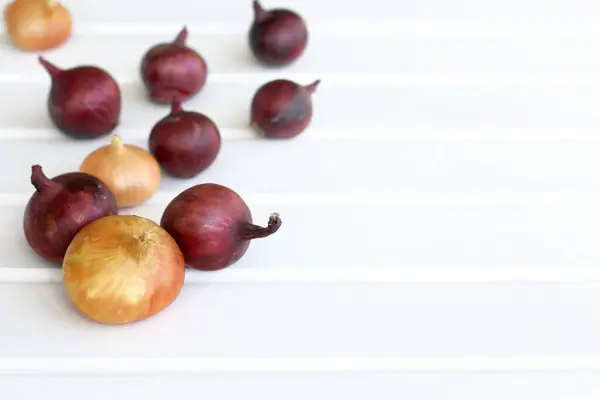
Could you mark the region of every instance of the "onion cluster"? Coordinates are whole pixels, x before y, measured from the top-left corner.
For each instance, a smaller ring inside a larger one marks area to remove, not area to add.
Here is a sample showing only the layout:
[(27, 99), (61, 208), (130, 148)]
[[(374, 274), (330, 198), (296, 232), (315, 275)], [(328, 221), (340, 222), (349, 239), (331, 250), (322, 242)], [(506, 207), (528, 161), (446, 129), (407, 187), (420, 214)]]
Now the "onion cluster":
[[(182, 105), (201, 93), (207, 82), (209, 68), (204, 58), (190, 43), (188, 29), (184, 27), (173, 39), (154, 44), (141, 54), (139, 77), (149, 103), (171, 106), (169, 111), (157, 116), (144, 145), (134, 144), (117, 132), (123, 111), (121, 86), (110, 72), (97, 65), (78, 65), (62, 69), (41, 55), (37, 58), (50, 79), (45, 108), (49, 119), (59, 132), (73, 139), (86, 140), (112, 135), (111, 141), (82, 156), (79, 171), (64, 171), (50, 180), (38, 164), (32, 167), (30, 180), (35, 190), (24, 209), (23, 230), (28, 244), (41, 259), (62, 266), (64, 287), (75, 308), (84, 316), (104, 324), (123, 324), (145, 319), (161, 312), (174, 303), (183, 288), (186, 266), (196, 270), (217, 271), (233, 265), (246, 254), (252, 240), (271, 236), (280, 229), (282, 221), (277, 212), (272, 212), (264, 226), (254, 224), (250, 207), (235, 190), (217, 183), (195, 183), (175, 196), (165, 207), (159, 223), (135, 214), (120, 214), (120, 210), (133, 208), (149, 201), (158, 190), (165, 174), (171, 178), (190, 179), (199, 176), (216, 162), (221, 152), (222, 138), (217, 122), (207, 115)], [(312, 97), (321, 81), (301, 84), (281, 77), (259, 85), (249, 105), (249, 125), (261, 138), (290, 139), (298, 136), (308, 128), (313, 116)], [(257, 63), (265, 67), (281, 67), (297, 61), (307, 49), (308, 31), (304, 18), (290, 9), (266, 9), (256, 0), (252, 3), (254, 14), (248, 32), (248, 47)], [(15, 0), (5, 7), (4, 16), (9, 35), (16, 46), (26, 51), (39, 51), (64, 45), (71, 34), (71, 14), (62, 4), (49, 0)]]

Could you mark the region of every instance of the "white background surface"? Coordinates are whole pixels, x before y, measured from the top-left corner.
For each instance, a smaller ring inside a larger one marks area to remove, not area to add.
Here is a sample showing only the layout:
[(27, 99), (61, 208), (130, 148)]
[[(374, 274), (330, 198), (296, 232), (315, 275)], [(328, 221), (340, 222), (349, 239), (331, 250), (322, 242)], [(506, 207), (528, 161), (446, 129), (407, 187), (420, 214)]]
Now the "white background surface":
[[(33, 54), (18, 53), (4, 39), (0, 53), (0, 160), (4, 165), (0, 181), (0, 382), (3, 398), (14, 400), (59, 396), (65, 399), (195, 398), (224, 399), (479, 399), (597, 400), (600, 395), (600, 249), (600, 131), (600, 3), (594, 0), (548, 1), (425, 0), (411, 3), (382, 0), (347, 0), (340, 6), (318, 0), (265, 1), (264, 6), (291, 6), (307, 18), (311, 35), (306, 55), (293, 66), (275, 71), (259, 67), (249, 55), (245, 36), (252, 17), (250, 0), (148, 2), (145, 0), (67, 1), (75, 20), (75, 35), (66, 47), (46, 53), (46, 58), (64, 68), (88, 62), (106, 68), (118, 78), (124, 92), (123, 119), (118, 131), (125, 141), (145, 145), (150, 127), (169, 110), (146, 102), (138, 76), (139, 58), (151, 44), (172, 39), (184, 23), (190, 30), (190, 44), (206, 57), (209, 67), (208, 83), (202, 93), (184, 106), (208, 114), (219, 124), (225, 141), (217, 162), (197, 179), (182, 181), (165, 178), (159, 193), (146, 204), (130, 212), (158, 220), (168, 200), (191, 185), (212, 180), (232, 187), (246, 198), (258, 223), (265, 223), (271, 211), (281, 212), (283, 228), (270, 238), (253, 242), (246, 256), (234, 267), (215, 273), (190, 272), (182, 295), (172, 307), (149, 321), (122, 327), (104, 327), (83, 319), (71, 309), (61, 290), (59, 270), (40, 261), (27, 247), (21, 229), (23, 207), (33, 190), (29, 182), (30, 165), (38, 162), (51, 177), (77, 168), (85, 155), (107, 141), (72, 142), (51, 128), (44, 105), (50, 81)], [(321, 77), (322, 83), (314, 97), (315, 115), (310, 130), (296, 140), (276, 143), (256, 139), (248, 129), (248, 107), (255, 88), (279, 76), (307, 83)]]

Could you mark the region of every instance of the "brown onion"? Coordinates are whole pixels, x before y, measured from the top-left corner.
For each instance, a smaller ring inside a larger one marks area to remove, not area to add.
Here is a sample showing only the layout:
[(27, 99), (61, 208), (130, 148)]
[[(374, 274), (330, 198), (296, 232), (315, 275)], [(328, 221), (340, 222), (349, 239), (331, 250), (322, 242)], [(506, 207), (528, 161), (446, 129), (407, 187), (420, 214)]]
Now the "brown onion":
[(266, 83), (257, 90), (252, 100), (251, 107), (251, 125), (258, 134), (268, 138), (288, 139), (299, 135), (307, 128), (311, 121), (313, 110), (311, 97), (320, 83), (320, 79), (305, 87), (289, 80), (279, 79)]
[(141, 77), (151, 101), (160, 104), (170, 104), (174, 100), (184, 101), (196, 95), (205, 85), (207, 78), (207, 66), (205, 61), (198, 52), (186, 45), (188, 30), (184, 27), (173, 42), (156, 44), (146, 51), (141, 61)]
[(107, 324), (123, 324), (141, 320), (161, 312), (174, 302), (180, 293), (184, 282), (185, 274), (185, 265), (182, 253), (173, 238), (152, 220), (133, 215), (116, 215), (99, 219), (87, 225), (74, 237), (65, 254), (63, 265), (63, 283), (69, 298), (73, 304), (82, 314), (95, 321)]
[(175, 197), (167, 206), (161, 218), (161, 226), (176, 240), (184, 255), (186, 263), (193, 268), (201, 270), (213, 271), (225, 268), (237, 262), (247, 251), (251, 240), (270, 236), (279, 230), (282, 222), (277, 212), (270, 215), (267, 227), (256, 226), (252, 222), (252, 215), (246, 203), (236, 192), (222, 185), (211, 183), (205, 183), (188, 188)]
[(57, 48), (63, 44), (70, 38), (72, 29), (72, 19), (69, 11), (59, 2), (52, 0), (15, 0), (5, 6), (3, 15), (7, 33), (13, 43), (22, 50), (36, 52)]
[(103, 146), (90, 153), (83, 161), (80, 170), (101, 179), (109, 187), (116, 197), (119, 208), (126, 208), (139, 205), (147, 200), (158, 190), (161, 180), (161, 171), (157, 160), (146, 150), (138, 146), (130, 144), (123, 144), (120, 135), (116, 134), (112, 137), (111, 143)]
[(26, 206), (23, 221), (23, 228), (27, 242), (35, 252), (45, 260), (55, 263), (61, 263), (68, 246), (75, 235), (87, 224), (99, 218), (118, 213), (117, 202), (109, 188), (99, 179), (86, 173), (72, 172), (60, 175), (50, 179), (44, 174), (41, 166), (33, 165), (31, 175), (31, 182), (36, 191), (31, 197)]
[(151, 131), (149, 139), (149, 149), (165, 171), (172, 176), (183, 178), (191, 178), (206, 170), (215, 160), (221, 148), (221, 136), (218, 128), (212, 120), (203, 114), (192, 111), (183, 111), (180, 101), (174, 100), (170, 114), (157, 122)]
[(113, 131), (119, 123), (121, 111), (121, 92), (117, 83), (109, 73), (97, 66), (81, 66), (63, 70), (52, 64), (43, 57), (39, 57), (39, 61), (51, 77), (51, 87), (48, 95), (47, 104), (49, 116), (56, 127), (66, 135), (76, 138), (94, 138), (105, 135)]

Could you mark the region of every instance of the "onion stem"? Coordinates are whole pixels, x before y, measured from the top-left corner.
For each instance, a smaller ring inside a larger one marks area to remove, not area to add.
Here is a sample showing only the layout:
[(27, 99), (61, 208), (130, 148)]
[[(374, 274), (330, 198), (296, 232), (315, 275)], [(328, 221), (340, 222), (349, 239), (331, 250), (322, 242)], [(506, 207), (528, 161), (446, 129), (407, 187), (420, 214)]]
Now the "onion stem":
[(136, 245), (138, 246), (137, 253), (137, 261), (139, 265), (146, 262), (149, 255), (151, 247), (157, 242), (157, 238), (155, 234), (150, 231), (146, 231), (138, 237)]
[(278, 213), (274, 213), (270, 215), (267, 227), (262, 227), (257, 225), (251, 224), (246, 224), (242, 227), (241, 232), (241, 239), (249, 240), (268, 237), (277, 231), (280, 227), (282, 222), (280, 218)]

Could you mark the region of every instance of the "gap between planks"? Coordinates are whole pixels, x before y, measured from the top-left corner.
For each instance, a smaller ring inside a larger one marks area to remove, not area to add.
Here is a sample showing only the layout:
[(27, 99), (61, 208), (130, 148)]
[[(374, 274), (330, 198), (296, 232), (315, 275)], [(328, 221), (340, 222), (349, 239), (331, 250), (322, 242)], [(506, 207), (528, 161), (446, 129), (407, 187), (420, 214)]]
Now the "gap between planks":
[[(260, 268), (242, 267), (238, 268), (234, 266), (223, 270), (210, 272), (186, 270), (186, 284), (222, 283), (227, 284), (250, 283), (329, 284), (409, 284), (413, 283), (434, 284), (471, 283), (475, 284), (496, 283), (583, 283), (600, 282), (600, 268), (571, 266), (567, 267), (520, 267), (516, 266), (506, 267), (455, 267), (451, 266), (441, 267), (419, 267), (405, 266), (380, 268), (376, 267), (343, 267), (325, 268), (303, 267)], [(58, 266), (45, 268), (15, 267), (0, 267), (0, 284), (20, 283), (55, 284), (62, 282), (62, 269)]]
[[(479, 207), (545, 207), (568, 206), (600, 206), (600, 193), (570, 192), (454, 192), (387, 193), (365, 192), (306, 192), (302, 193), (286, 192), (257, 193), (244, 190), (236, 190), (250, 206), (312, 206), (335, 207), (343, 206), (366, 207), (458, 207), (470, 206)], [(31, 196), (31, 191), (23, 193), (0, 193), (0, 207), (23, 207)], [(159, 191), (141, 207), (158, 207), (162, 208), (181, 192)], [(123, 210), (123, 214), (135, 213), (139, 208), (128, 210)]]
[[(376, 72), (350, 73), (346, 72), (323, 73), (316, 72), (291, 72), (286, 74), (286, 78), (299, 82), (309, 83), (318, 79), (322, 81), (319, 90), (323, 90), (329, 86), (380, 86), (452, 88), (476, 87), (504, 89), (511, 85), (541, 87), (568, 87), (594, 85), (600, 84), (600, 73), (595, 72), (551, 73), (538, 72), (524, 73), (398, 73)], [(235, 84), (259, 86), (270, 80), (280, 78), (280, 71), (266, 71), (263, 72), (225, 73), (214, 72), (208, 75), (207, 84)], [(34, 72), (0, 72), (0, 84), (27, 83), (45, 85), (49, 85), (49, 77), (43, 70)], [(114, 77), (122, 85), (140, 84), (138, 75), (129, 73), (115, 73)]]
[[(373, 130), (311, 127), (306, 133), (293, 141), (321, 141), (338, 140), (361, 141), (461, 141), (465, 140), (474, 141), (512, 141), (516, 142), (525, 141), (576, 141), (580, 140), (593, 141), (600, 141), (600, 131), (592, 129), (532, 129), (528, 128), (502, 129), (495, 128), (463, 129), (408, 129), (404, 128), (374, 129)], [(52, 140), (72, 143), (74, 141), (52, 128), (0, 128), (0, 141)], [(266, 140), (249, 128), (221, 128), (221, 134), (224, 141), (243, 141)], [(147, 141), (151, 126), (147, 129), (117, 128), (115, 132), (130, 141)], [(102, 143), (106, 142), (106, 136), (88, 141)]]
[[(344, 36), (351, 35), (405, 35), (413, 37), (472, 38), (481, 39), (490, 38), (579, 38), (587, 40), (600, 38), (600, 26), (596, 23), (572, 23), (528, 21), (515, 22), (511, 21), (494, 21), (474, 22), (470, 21), (450, 22), (432, 21), (408, 22), (396, 22), (355, 20), (342, 22), (310, 22), (311, 32)], [(162, 23), (158, 21), (154, 23), (81, 23), (74, 27), (74, 33), (78, 35), (172, 35), (181, 29), (184, 24), (174, 23)], [(243, 22), (233, 23), (193, 23), (185, 24), (190, 32), (196, 34), (246, 35), (249, 29), (251, 18)]]
[(366, 357), (354, 358), (340, 357), (264, 358), (260, 357), (238, 358), (151, 358), (147, 357), (131, 358), (122, 357), (116, 358), (0, 358), (0, 375), (118, 375), (186, 374), (269, 373), (325, 373), (348, 372), (411, 373), (494, 373), (505, 372), (600, 371), (600, 357), (590, 356), (562, 357), (465, 357), (443, 358), (374, 358)]

